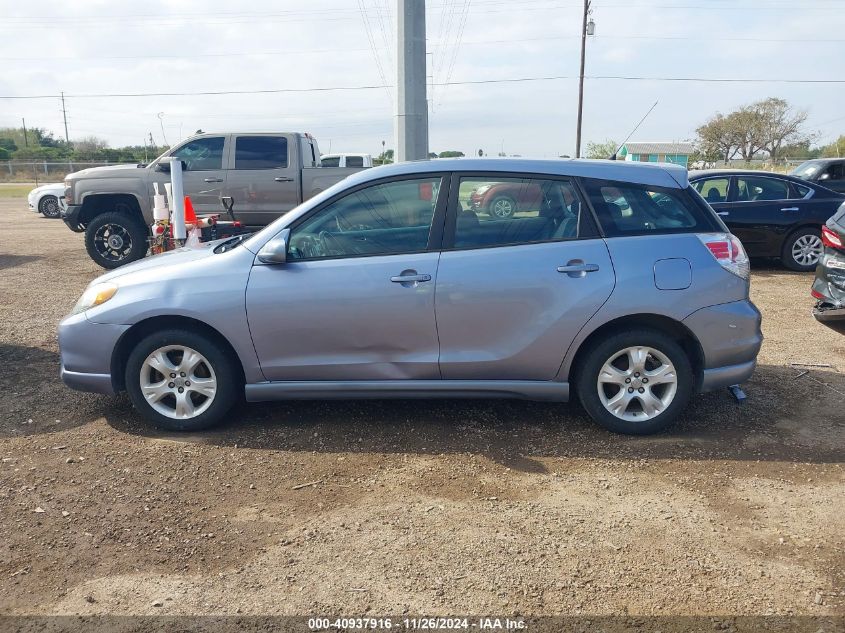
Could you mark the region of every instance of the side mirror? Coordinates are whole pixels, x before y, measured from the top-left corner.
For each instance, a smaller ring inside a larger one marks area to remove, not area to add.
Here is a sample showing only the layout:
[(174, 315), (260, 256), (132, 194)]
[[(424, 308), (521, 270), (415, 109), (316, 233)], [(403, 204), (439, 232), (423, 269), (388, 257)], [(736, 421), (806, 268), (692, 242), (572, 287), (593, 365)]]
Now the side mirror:
[(290, 229), (283, 229), (280, 233), (265, 244), (260, 250), (257, 256), (258, 260), (265, 264), (284, 264), (287, 260), (287, 251), (290, 234)]
[[(155, 170), (161, 172), (169, 173), (171, 170), (170, 163), (172, 161), (164, 160), (156, 164)], [(183, 160), (181, 162), (183, 172), (187, 170), (187, 162)]]

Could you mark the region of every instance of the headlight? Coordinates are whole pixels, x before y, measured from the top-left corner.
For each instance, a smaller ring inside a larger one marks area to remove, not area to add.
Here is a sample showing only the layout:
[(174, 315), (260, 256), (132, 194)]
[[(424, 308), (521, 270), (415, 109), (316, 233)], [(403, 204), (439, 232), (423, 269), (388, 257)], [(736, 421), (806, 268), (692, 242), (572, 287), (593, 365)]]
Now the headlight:
[(118, 289), (118, 285), (111, 283), (99, 283), (91, 286), (85, 291), (76, 304), (71, 314), (74, 315), (96, 306), (103, 304), (114, 296)]

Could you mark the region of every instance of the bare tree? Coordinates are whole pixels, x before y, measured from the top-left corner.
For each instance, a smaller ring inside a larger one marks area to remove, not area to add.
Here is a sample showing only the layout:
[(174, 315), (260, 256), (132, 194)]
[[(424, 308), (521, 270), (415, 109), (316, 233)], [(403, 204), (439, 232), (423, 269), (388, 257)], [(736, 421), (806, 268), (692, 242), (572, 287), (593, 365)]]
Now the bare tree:
[(618, 144), (614, 141), (608, 139), (601, 143), (593, 142), (587, 143), (586, 148), (585, 157), (593, 159), (608, 159), (618, 150)]
[(781, 148), (787, 145), (797, 145), (812, 142), (813, 135), (806, 133), (803, 128), (808, 116), (807, 110), (793, 110), (785, 100), (777, 98), (769, 98), (756, 104), (759, 120), (760, 133), (762, 137), (762, 148), (768, 152), (773, 161), (779, 157)]

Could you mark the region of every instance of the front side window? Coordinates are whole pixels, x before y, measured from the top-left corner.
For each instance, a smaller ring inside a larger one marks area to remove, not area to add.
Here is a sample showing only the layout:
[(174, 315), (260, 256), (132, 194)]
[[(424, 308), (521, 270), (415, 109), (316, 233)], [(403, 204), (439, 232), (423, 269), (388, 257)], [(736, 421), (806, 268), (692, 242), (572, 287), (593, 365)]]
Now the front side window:
[(710, 178), (712, 179), (699, 180), (692, 184), (693, 187), (709, 204), (727, 202), (729, 184), (729, 178)]
[(321, 209), (293, 229), (290, 237), (289, 256), (291, 260), (368, 256), (420, 252), (426, 249), (441, 180), (438, 176), (373, 185), (344, 196)]
[(503, 178), (489, 179), (464, 177), (460, 181), (455, 221), (454, 248), (478, 248), (570, 239), (578, 238), (581, 203), (571, 181), (533, 178)]
[(288, 164), (288, 147), (287, 138), (271, 136), (241, 136), (236, 138), (235, 147), (235, 170), (276, 169), (286, 168)]
[(593, 207), (605, 234), (610, 237), (639, 234), (705, 232), (715, 229), (713, 220), (703, 207), (699, 207), (685, 190), (666, 188), (647, 185), (585, 179), (584, 184)]
[(172, 155), (185, 163), (187, 171), (196, 171), (219, 170), (223, 168), (224, 137), (208, 137), (194, 140), (187, 143), (176, 150)]
[(788, 182), (773, 178), (750, 176), (752, 177), (737, 177), (737, 201), (749, 202), (760, 201), (785, 200), (789, 198), (789, 187)]
[(827, 180), (841, 180), (845, 179), (845, 164), (831, 164), (824, 172), (828, 176)]

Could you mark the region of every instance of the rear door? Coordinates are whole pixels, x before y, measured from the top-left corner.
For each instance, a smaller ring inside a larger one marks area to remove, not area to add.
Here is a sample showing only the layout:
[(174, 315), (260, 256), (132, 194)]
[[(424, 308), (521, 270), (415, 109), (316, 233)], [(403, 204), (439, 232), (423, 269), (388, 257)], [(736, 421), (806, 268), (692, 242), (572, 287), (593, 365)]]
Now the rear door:
[(806, 203), (791, 186), (790, 181), (772, 176), (738, 175), (735, 179), (735, 185), (728, 215), (721, 218), (741, 241), (751, 256), (780, 256), (784, 238), (799, 221)]
[[(440, 349), (440, 369), (443, 379), (531, 380), (553, 380), (566, 351), (578, 331), (610, 296), (615, 278), (608, 251), (571, 180), (552, 177), (477, 173), (453, 176), (442, 252), (438, 271), (435, 302)], [(493, 182), (518, 188), (537, 186), (544, 194), (534, 208), (521, 209), (505, 220), (473, 211), (469, 198), (473, 189)]]
[(237, 218), (246, 224), (258, 226), (265, 225), (297, 206), (301, 200), (300, 187), (300, 173), (295, 136), (282, 134), (238, 134), (232, 136), (233, 145), (230, 155), (230, 161), (225, 190), (234, 202), (234, 212)]

